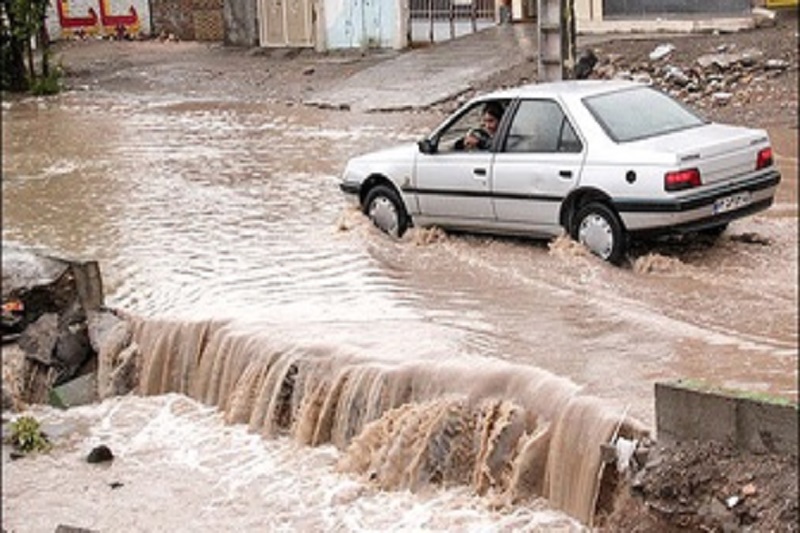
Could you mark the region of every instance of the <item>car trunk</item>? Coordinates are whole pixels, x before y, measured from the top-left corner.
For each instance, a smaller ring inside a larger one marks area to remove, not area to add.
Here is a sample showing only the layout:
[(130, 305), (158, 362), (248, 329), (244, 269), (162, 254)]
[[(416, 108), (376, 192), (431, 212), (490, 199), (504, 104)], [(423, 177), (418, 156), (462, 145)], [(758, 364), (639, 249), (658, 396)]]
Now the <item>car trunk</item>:
[(696, 168), (700, 171), (701, 179), (704, 185), (716, 184), (739, 176), (748, 174), (756, 169), (757, 152), (770, 145), (765, 131), (712, 123), (703, 126), (636, 142), (640, 147), (659, 152), (675, 153), (677, 166), (676, 170)]

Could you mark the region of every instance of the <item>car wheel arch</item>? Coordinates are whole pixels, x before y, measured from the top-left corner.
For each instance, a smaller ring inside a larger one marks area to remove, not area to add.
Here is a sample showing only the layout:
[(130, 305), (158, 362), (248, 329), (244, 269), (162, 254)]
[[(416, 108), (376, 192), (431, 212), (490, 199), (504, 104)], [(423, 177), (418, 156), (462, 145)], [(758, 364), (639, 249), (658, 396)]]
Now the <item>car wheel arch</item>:
[(569, 233), (573, 225), (573, 218), (582, 207), (590, 203), (595, 202), (603, 203), (615, 211), (611, 197), (600, 189), (586, 187), (571, 191), (562, 203), (559, 219), (562, 227)]
[(402, 200), (402, 191), (399, 190), (395, 183), (384, 175), (375, 173), (377, 174), (372, 174), (364, 180), (360, 188), (359, 197), (360, 204), (363, 206), (365, 201), (371, 190), (380, 185), (388, 187), (394, 190)]

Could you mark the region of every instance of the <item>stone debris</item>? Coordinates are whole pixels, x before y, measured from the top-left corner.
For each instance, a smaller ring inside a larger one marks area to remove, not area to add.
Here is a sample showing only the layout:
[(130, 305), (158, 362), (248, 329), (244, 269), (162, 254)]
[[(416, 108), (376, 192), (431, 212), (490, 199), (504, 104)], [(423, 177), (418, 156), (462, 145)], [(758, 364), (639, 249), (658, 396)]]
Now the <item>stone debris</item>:
[(596, 79), (620, 79), (631, 80), (656, 87), (676, 98), (700, 109), (727, 106), (742, 108), (749, 104), (767, 101), (770, 97), (767, 80), (798, 68), (796, 61), (780, 57), (766, 57), (763, 51), (757, 48), (738, 49), (734, 43), (717, 45), (706, 53), (697, 57), (682, 57), (678, 48), (670, 44), (659, 45), (649, 55), (649, 61), (629, 59), (619, 54), (603, 54), (596, 49), (598, 61), (589, 77)]
[(114, 456), (112, 452), (108, 446), (104, 445), (99, 445), (92, 449), (88, 455), (86, 459), (88, 463), (94, 464), (104, 462), (109, 462), (113, 460)]
[(664, 58), (670, 54), (675, 50), (675, 46), (668, 43), (660, 45), (653, 50), (649, 55), (650, 61), (657, 61)]
[(77, 262), (42, 256), (34, 252), (3, 247), (3, 345), (3, 410), (20, 410), (26, 404), (50, 402), (59, 407), (81, 405), (113, 395), (125, 394), (135, 387), (138, 377), (140, 355), (137, 344), (131, 342), (131, 322), (104, 306), (102, 285), (97, 262)]
[(759, 28), (771, 27), (777, 25), (777, 15), (775, 11), (760, 7), (754, 7), (752, 10), (752, 14), (754, 18), (755, 26)]

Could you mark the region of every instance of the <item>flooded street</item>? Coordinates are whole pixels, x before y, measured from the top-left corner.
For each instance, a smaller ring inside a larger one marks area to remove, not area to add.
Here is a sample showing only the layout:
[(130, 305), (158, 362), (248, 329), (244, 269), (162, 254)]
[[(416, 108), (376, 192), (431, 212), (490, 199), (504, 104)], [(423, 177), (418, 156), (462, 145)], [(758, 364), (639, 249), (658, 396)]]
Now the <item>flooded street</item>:
[(786, 154), (775, 144), (785, 178), (777, 205), (764, 215), (735, 223), (715, 247), (702, 243), (639, 249), (632, 268), (615, 269), (588, 257), (566, 240), (553, 243), (443, 234), (428, 230), (415, 231), (398, 243), (374, 231), (359, 213), (347, 210), (337, 187), (337, 175), (349, 155), (418, 138), (428, 126), (421, 115), (360, 115), (298, 107), (195, 101), (144, 101), (123, 103), (107, 96), (72, 94), (53, 100), (16, 102), (3, 112), (3, 242), (42, 247), (54, 254), (100, 261), (108, 304), (146, 317), (227, 318), (262, 323), (286, 336), (355, 345), (372, 354), (403, 359), (479, 356), (535, 365), (574, 380), (594, 394), (628, 403), (639, 418), (652, 423), (652, 383), (660, 379), (690, 378), (796, 398), (797, 283), (796, 154)]
[[(133, 98), (95, 91), (70, 93), (48, 100), (31, 99), (3, 104), (3, 244), (33, 247), (57, 256), (99, 260), (108, 305), (148, 319), (186, 320), (227, 319), (298, 345), (321, 344), (386, 363), (474, 364), (476, 380), (483, 365), (500, 362), (545, 370), (568, 380), (653, 427), (653, 382), (685, 378), (797, 400), (798, 303), (797, 130), (770, 131), (783, 177), (776, 205), (764, 214), (734, 223), (718, 242), (665, 243), (634, 248), (632, 266), (617, 269), (587, 255), (566, 238), (548, 242), (444, 234), (437, 230), (413, 230), (396, 242), (373, 229), (359, 212), (347, 209), (338, 189), (338, 175), (349, 156), (421, 137), (440, 117), (409, 113), (365, 114), (254, 102), (174, 98), (168, 95)], [(186, 501), (233, 508), (197, 517), (196, 525), (231, 528), (230, 517), (239, 516), (236, 529), (376, 530), (385, 528), (381, 515), (410, 529), (514, 530), (525, 527), (569, 531), (576, 524), (540, 509), (536, 520), (519, 510), (496, 515), (464, 493), (449, 491), (419, 499), (403, 491), (392, 496), (354, 485), (353, 478), (333, 478), (334, 448), (297, 448), (289, 442), (256, 443), (241, 425), (225, 429), (212, 412), (184, 398), (162, 397), (116, 400), (70, 414), (46, 413), (53, 425), (66, 416), (74, 426), (85, 415), (101, 428), (81, 430), (81, 445), (47, 461), (65, 467), (105, 430), (123, 455), (179, 478), (190, 470), (200, 481)], [(294, 494), (271, 504), (284, 522), (257, 521), (263, 495)], [(181, 514), (151, 517), (149, 524), (124, 523), (121, 531), (188, 523)], [(13, 495), (36, 489), (3, 480), (4, 512)], [(237, 448), (236, 471), (250, 474), (237, 479), (224, 454)], [(109, 516), (83, 526), (113, 530)], [(29, 524), (17, 531), (52, 531), (52, 525)], [(157, 422), (181, 427), (166, 436)], [(306, 472), (316, 464), (325, 481)], [(79, 481), (89, 474), (71, 472)]]

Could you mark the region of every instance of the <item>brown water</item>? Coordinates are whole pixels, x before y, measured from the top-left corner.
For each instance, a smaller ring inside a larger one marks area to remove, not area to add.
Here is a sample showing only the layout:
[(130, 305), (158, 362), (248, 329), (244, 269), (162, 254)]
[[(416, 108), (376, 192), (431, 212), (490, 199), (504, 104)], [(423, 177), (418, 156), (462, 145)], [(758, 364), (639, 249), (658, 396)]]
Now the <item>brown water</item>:
[[(548, 449), (552, 461), (568, 465), (574, 446), (537, 446), (537, 417), (552, 422), (563, 406), (556, 398), (590, 395), (603, 400), (584, 427), (600, 422), (590, 441), (608, 432), (607, 415), (626, 413), (652, 426), (654, 381), (687, 378), (797, 399), (797, 131), (771, 133), (784, 176), (776, 207), (764, 215), (734, 223), (718, 243), (669, 243), (635, 249), (632, 268), (614, 269), (588, 256), (566, 238), (550, 243), (448, 235), (436, 230), (414, 231), (397, 243), (373, 230), (360, 214), (346, 209), (337, 189), (337, 177), (348, 155), (416, 138), (432, 124), (431, 117), (405, 114), (363, 115), (266, 104), (160, 98), (124, 99), (96, 92), (3, 104), (3, 244), (33, 246), (57, 255), (100, 260), (108, 303), (148, 319), (149, 373), (142, 386), (148, 393), (181, 392), (224, 409), (216, 415), (184, 398), (121, 399), (71, 414), (47, 412), (48, 421), (89, 419), (88, 429), (74, 430), (80, 446), (111, 437), (130, 460), (118, 469), (144, 485), (163, 482), (162, 491), (175, 491), (208, 523), (233, 522), (246, 529), (259, 522), (258, 499), (268, 495), (287, 529), (383, 529), (382, 512), (413, 529), (516, 529), (521, 522), (555, 529), (577, 527), (567, 519), (535, 506), (508, 509), (496, 516), (487, 502), (456, 491), (422, 497), (401, 492), (388, 496), (338, 478), (326, 485), (336, 464), (388, 488), (416, 488), (436, 464), (389, 453), (402, 440), (387, 427), (460, 427), (490, 411), (515, 438), (527, 434), (529, 454), (499, 446), (508, 433), (500, 431), (470, 452), (483, 471), (444, 470), (435, 475), (473, 487), (470, 494), (491, 492), (512, 499), (521, 493), (518, 471), (539, 468), (538, 482), (558, 507), (580, 517), (592, 496), (585, 483), (550, 485), (552, 467), (535, 450)], [(207, 319), (234, 321), (217, 340), (245, 337), (252, 346), (212, 351), (215, 367), (196, 367), (177, 355), (175, 335)], [(44, 491), (28, 475), (48, 477), (42, 463), (30, 462), (3, 479), (3, 505), (11, 524), (32, 524), (28, 498)], [(278, 353), (285, 372), (298, 360), (309, 386), (285, 409), (263, 397), (253, 402), (254, 391), (280, 391), (287, 374), (274, 373), (272, 387), (264, 384), (272, 366), (261, 359)], [(414, 393), (415, 404), (363, 432), (365, 422), (377, 419), (404, 396), (378, 402), (364, 391), (380, 391), (412, 378), (422, 388)], [(305, 487), (308, 475), (325, 490), (329, 507), (281, 497), (279, 488), (257, 488), (273, 474), (288, 488)], [(153, 529), (172, 522), (161, 513), (132, 526), (122, 507), (117, 522), (122, 530)], [(276, 438), (255, 444), (237, 429), (220, 429), (220, 416)], [(406, 453), (423, 458), (436, 431), (410, 440)], [(130, 470), (154, 460), (165, 471), (164, 479), (150, 480)], [(238, 482), (223, 451), (229, 445), (242, 454), (238, 472), (254, 471)], [(348, 369), (349, 397), (331, 396), (336, 376)], [(320, 426), (326, 398), (339, 406), (329, 412), (351, 419)], [(293, 448), (286, 434), (301, 442), (337, 444), (340, 450)], [(159, 498), (138, 492), (127, 505), (158, 506)], [(81, 452), (76, 449), (49, 460), (61, 471)], [(109, 528), (116, 522), (100, 513), (92, 522)], [(188, 445), (163, 428), (179, 425)], [(72, 472), (77, 483), (90, 483), (91, 473)], [(538, 390), (539, 375), (560, 385)], [(186, 476), (197, 476), (199, 487), (180, 484)], [(492, 434), (478, 423), (469, 435)], [(406, 509), (428, 508), (427, 520)], [(363, 521), (349, 524), (344, 517), (353, 511)], [(344, 445), (357, 436), (353, 450), (345, 454)], [(469, 519), (453, 509), (475, 509)], [(276, 470), (276, 460), (296, 466)], [(579, 400), (571, 417), (582, 417)], [(63, 516), (82, 507), (75, 502)]]

